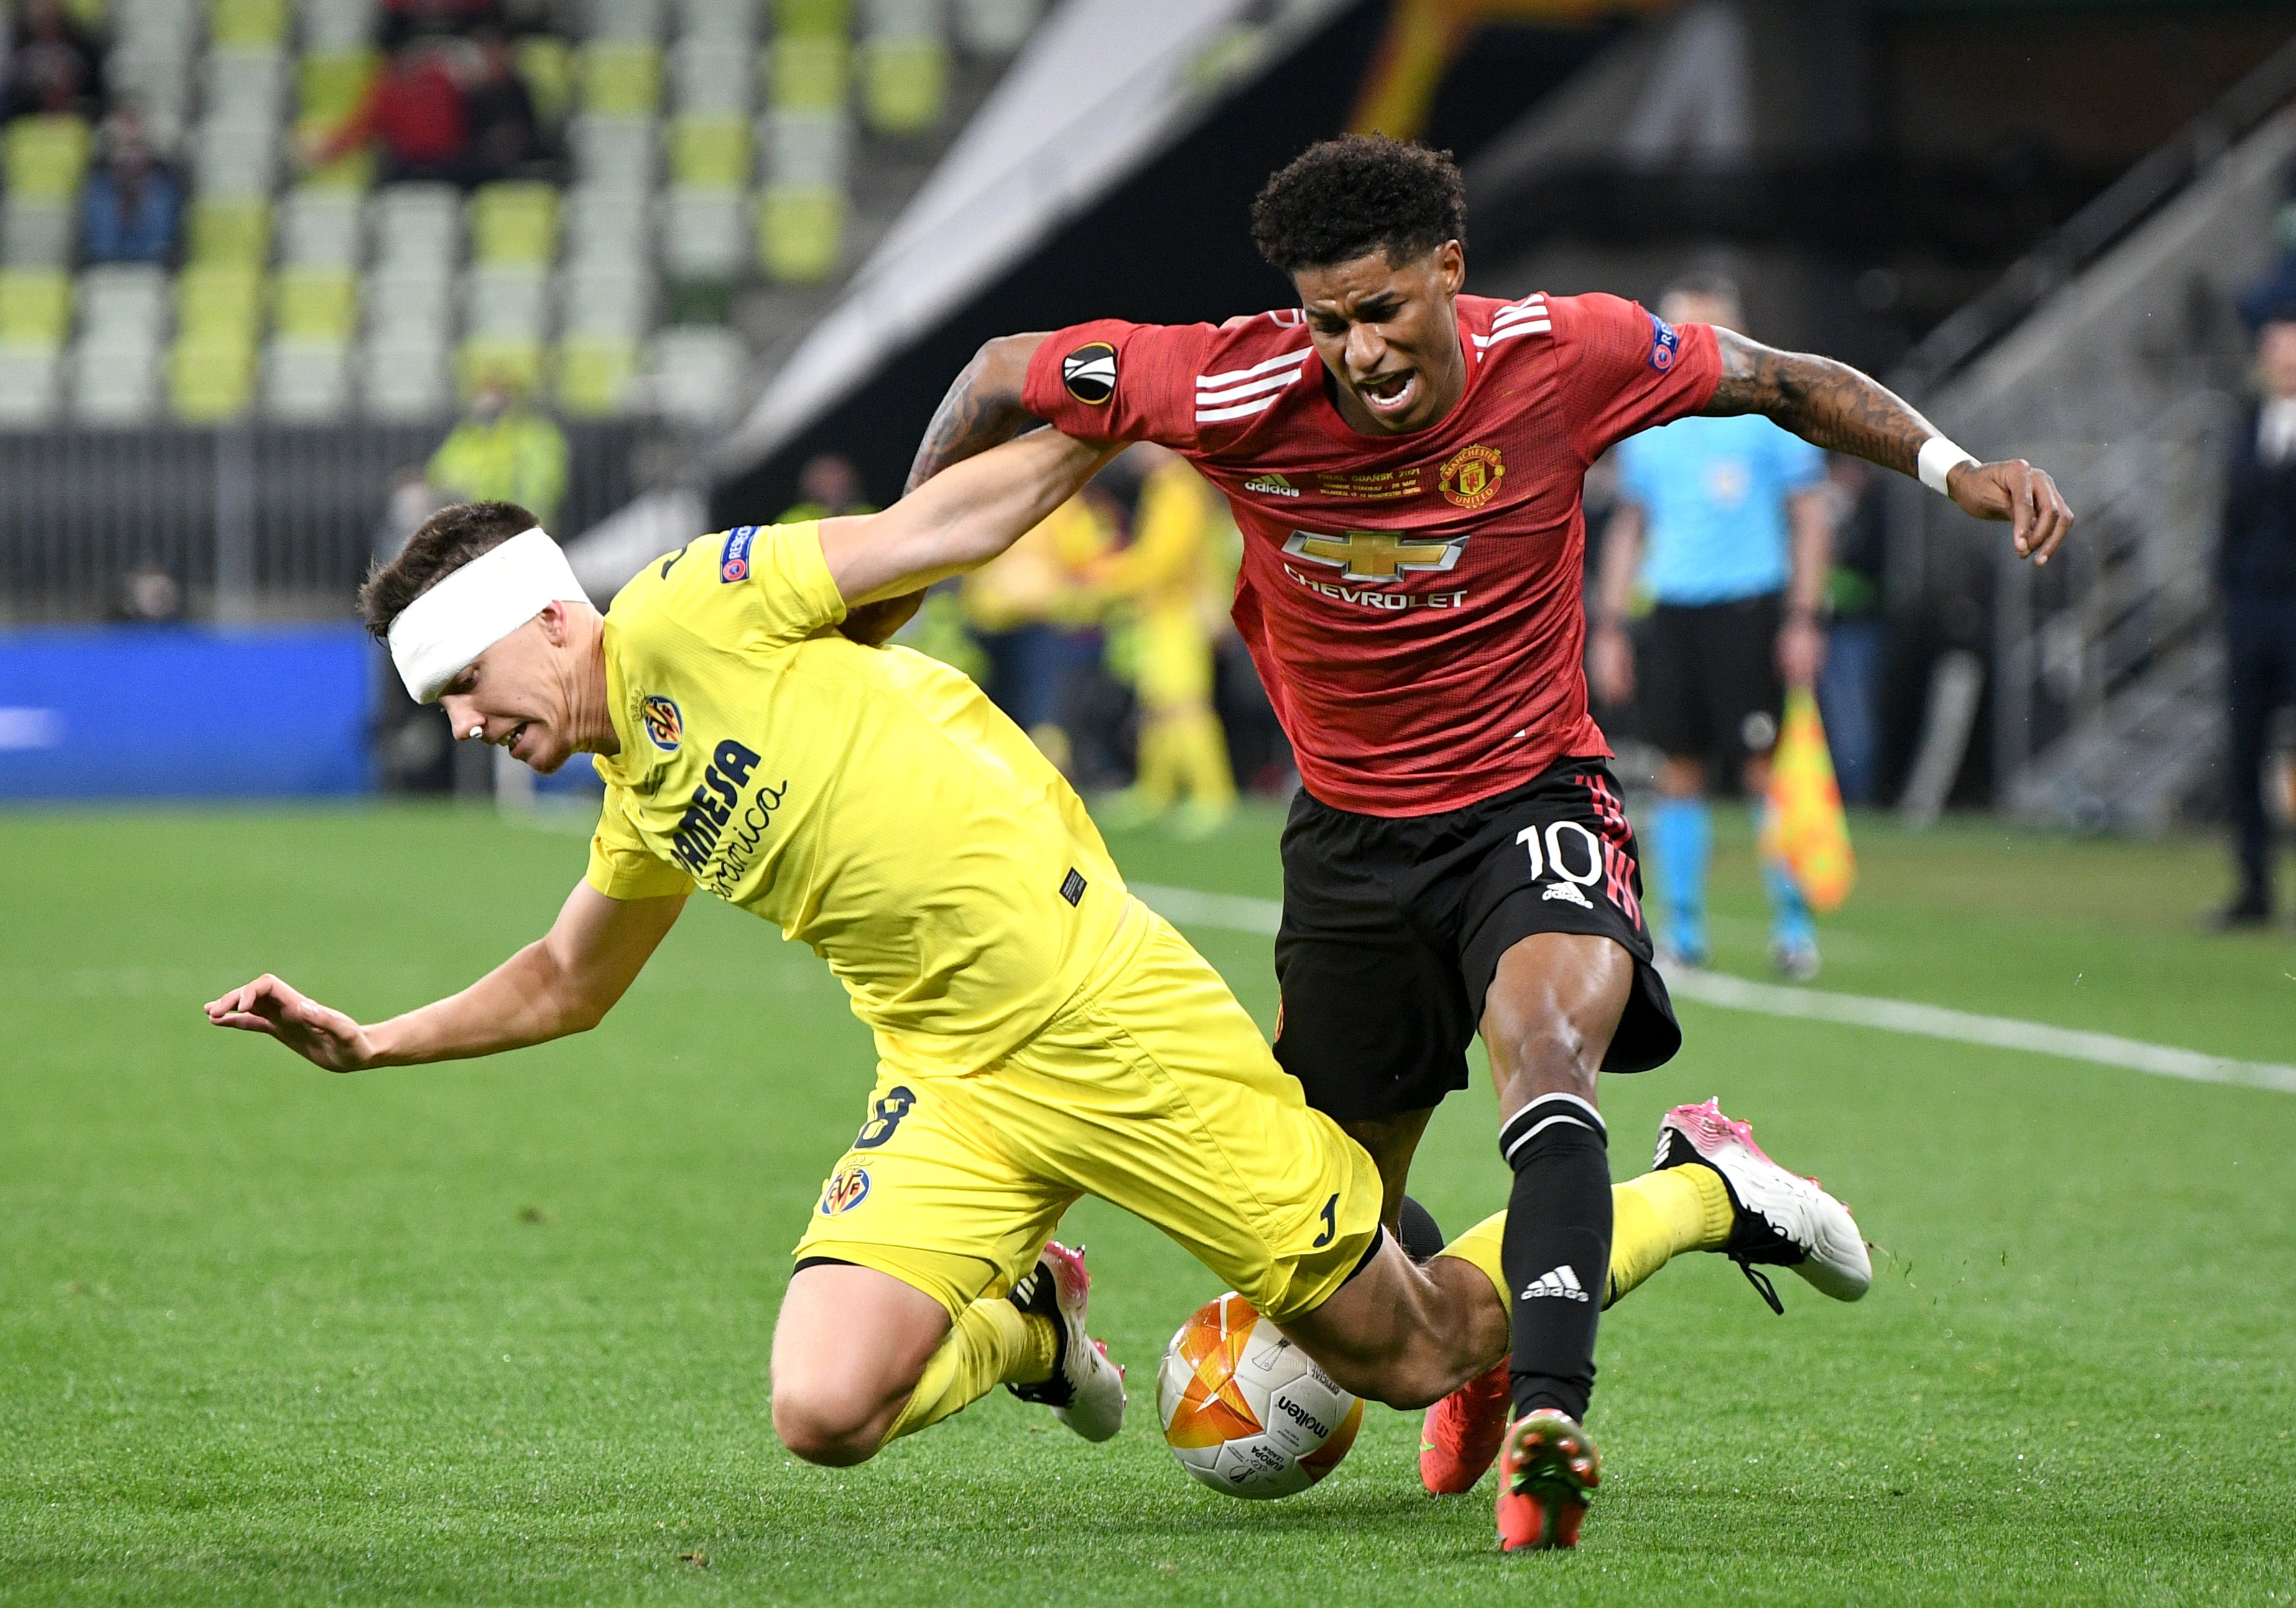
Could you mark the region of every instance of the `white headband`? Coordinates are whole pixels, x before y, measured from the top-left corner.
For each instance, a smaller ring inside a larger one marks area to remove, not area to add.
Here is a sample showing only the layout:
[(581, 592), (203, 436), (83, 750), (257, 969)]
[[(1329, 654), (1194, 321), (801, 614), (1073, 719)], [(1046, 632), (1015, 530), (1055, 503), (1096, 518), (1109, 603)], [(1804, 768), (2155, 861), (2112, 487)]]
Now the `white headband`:
[(589, 601), (559, 546), (539, 527), (534, 527), (465, 563), (410, 603), (394, 620), (387, 635), (392, 660), (410, 695), (419, 702), (430, 702), (482, 653), (556, 601)]

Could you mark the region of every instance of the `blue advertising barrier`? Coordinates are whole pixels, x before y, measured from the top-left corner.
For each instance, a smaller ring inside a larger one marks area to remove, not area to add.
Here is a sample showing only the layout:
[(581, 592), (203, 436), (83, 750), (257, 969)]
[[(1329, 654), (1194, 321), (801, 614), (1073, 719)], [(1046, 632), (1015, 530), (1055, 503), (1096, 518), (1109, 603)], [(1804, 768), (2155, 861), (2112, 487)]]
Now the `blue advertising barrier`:
[(310, 796), (362, 792), (371, 785), (366, 730), (377, 669), (376, 650), (357, 626), (217, 628), (129, 626), (0, 631), (0, 799)]

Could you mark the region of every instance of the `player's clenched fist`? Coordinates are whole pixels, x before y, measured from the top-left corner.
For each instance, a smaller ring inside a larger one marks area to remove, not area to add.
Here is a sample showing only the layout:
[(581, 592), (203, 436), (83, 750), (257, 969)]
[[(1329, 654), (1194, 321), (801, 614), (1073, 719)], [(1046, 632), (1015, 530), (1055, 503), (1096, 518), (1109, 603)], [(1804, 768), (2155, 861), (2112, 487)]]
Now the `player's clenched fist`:
[(339, 1072), (358, 1070), (372, 1064), (372, 1048), (365, 1030), (347, 1014), (308, 998), (276, 977), (268, 973), (205, 1005), (210, 1024), (267, 1034), (324, 1070)]

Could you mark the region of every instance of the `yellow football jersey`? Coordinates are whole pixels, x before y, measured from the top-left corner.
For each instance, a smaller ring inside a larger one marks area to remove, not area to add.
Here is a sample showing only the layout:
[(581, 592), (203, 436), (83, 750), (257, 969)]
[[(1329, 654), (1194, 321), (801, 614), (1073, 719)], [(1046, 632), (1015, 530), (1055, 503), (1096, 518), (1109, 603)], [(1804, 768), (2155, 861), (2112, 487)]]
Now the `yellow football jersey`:
[(773, 923), (820, 954), (847, 989), (887, 1068), (920, 1076), (970, 1072), (996, 1063), (1046, 1021), (1084, 980), (1115, 932), (1128, 898), (1120, 877), (1079, 799), (1023, 734), (958, 671), (903, 648), (864, 648), (833, 631), (847, 611), (824, 559), (816, 523), (720, 532), (652, 562), (615, 597), (604, 624), (607, 692), (620, 753), (594, 759), (607, 787), (586, 877), (598, 892), (622, 899), (706, 890)]

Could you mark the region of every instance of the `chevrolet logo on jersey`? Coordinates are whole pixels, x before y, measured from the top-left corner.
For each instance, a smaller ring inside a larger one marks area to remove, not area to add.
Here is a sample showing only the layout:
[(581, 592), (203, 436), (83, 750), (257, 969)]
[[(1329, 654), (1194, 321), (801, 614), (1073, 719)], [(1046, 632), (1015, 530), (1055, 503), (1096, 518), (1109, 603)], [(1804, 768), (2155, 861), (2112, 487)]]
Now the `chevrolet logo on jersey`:
[(1468, 537), (1415, 539), (1392, 532), (1354, 530), (1337, 535), (1295, 530), (1284, 545), (1284, 553), (1341, 569), (1347, 580), (1393, 581), (1410, 572), (1449, 571), (1456, 566)]

